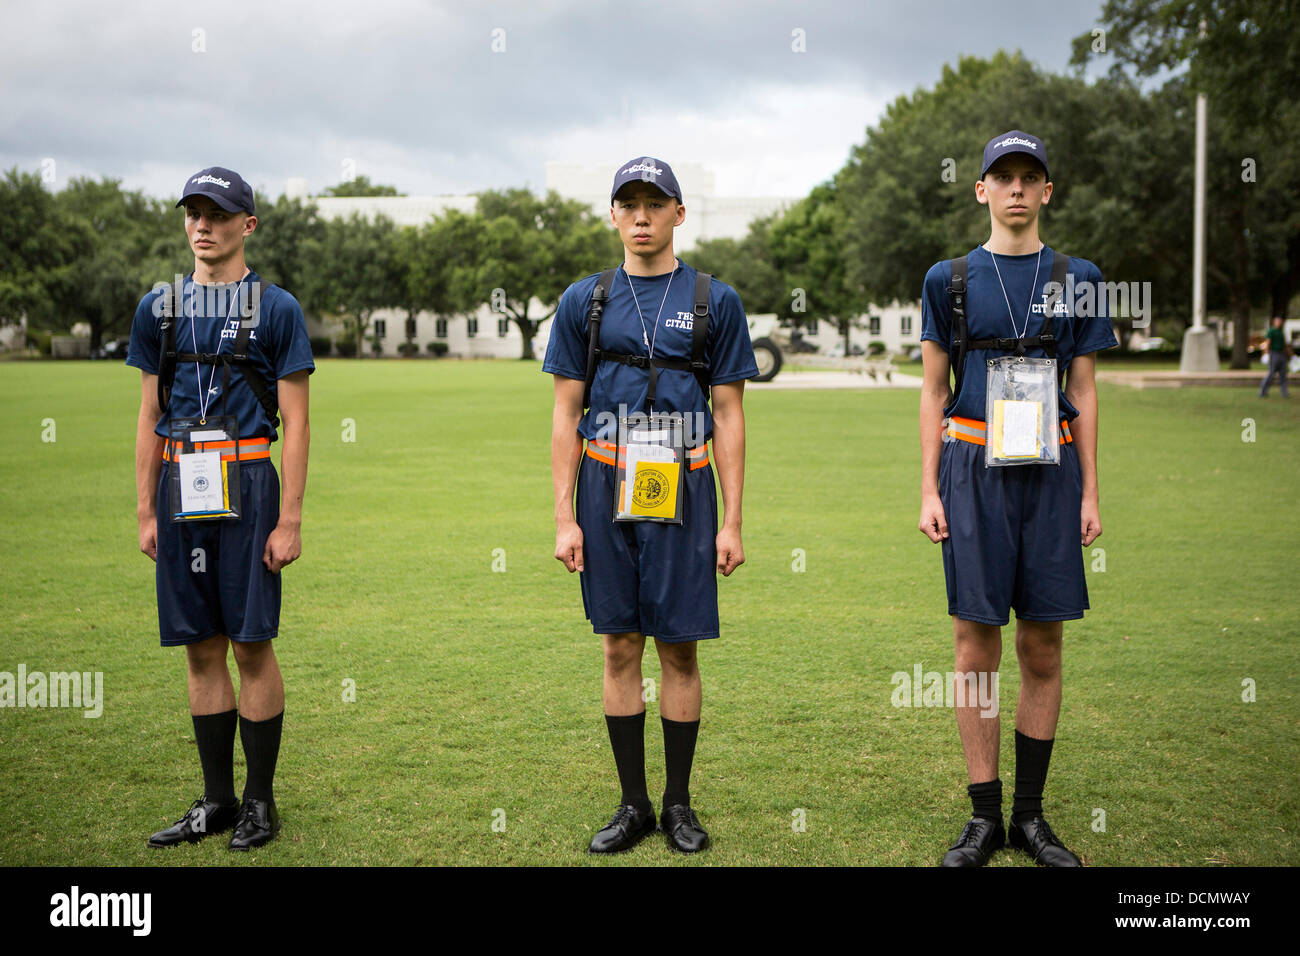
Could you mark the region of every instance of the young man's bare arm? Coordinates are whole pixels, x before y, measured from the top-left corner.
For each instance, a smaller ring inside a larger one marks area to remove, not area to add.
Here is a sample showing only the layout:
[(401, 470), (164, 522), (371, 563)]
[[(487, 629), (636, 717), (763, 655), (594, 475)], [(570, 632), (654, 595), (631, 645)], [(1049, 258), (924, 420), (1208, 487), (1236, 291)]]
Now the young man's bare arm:
[(923, 376), (920, 404), (920, 436), (922, 467), (921, 495), (922, 501), (918, 528), (934, 542), (940, 542), (948, 537), (948, 527), (939, 492), (938, 476), (942, 443), (943, 411), (953, 396), (949, 383), (950, 361), (947, 351), (938, 343), (927, 340), (922, 342)]
[(263, 562), (272, 573), (277, 573), (301, 555), (301, 523), (307, 473), (309, 442), (309, 372), (304, 369), (278, 380), (277, 391), (283, 443), (281, 466), (282, 489), (280, 515), (276, 527), (268, 537), (264, 550)]
[(139, 526), (139, 546), (141, 551), (157, 561), (157, 534), (156, 493), (162, 465), (162, 451), (164, 439), (154, 431), (161, 414), (157, 398), (157, 375), (143, 372), (141, 403), (138, 417), (135, 456), (135, 469), (137, 489), (137, 515)]
[(584, 381), (556, 375), (554, 379), (554, 402), (551, 451), (556, 537), (555, 557), (571, 572), (585, 570), (583, 562), (583, 537), (574, 515), (573, 504), (576, 479), (582, 453), (582, 440), (577, 430), (583, 414)]
[(722, 492), (724, 512), (722, 526), (716, 538), (717, 568), (724, 576), (728, 576), (745, 561), (741, 538), (743, 489), (745, 465), (745, 423), (743, 409), (744, 380), (712, 387), (713, 440), (713, 458)]
[(1079, 461), (1082, 475), (1081, 542), (1086, 548), (1100, 535), (1102, 530), (1099, 512), (1099, 492), (1097, 472), (1098, 408), (1095, 378), (1095, 353), (1075, 357), (1070, 365), (1065, 396), (1080, 414), (1070, 423), (1071, 436)]

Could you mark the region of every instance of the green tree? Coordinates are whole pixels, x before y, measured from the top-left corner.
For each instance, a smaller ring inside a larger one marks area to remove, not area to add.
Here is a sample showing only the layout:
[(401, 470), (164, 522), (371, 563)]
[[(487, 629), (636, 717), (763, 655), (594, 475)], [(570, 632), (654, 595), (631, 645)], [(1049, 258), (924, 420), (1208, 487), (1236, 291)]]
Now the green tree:
[(360, 175), (351, 180), (339, 183), (326, 188), (320, 195), (327, 197), (350, 197), (394, 196), (406, 195), (397, 191), (396, 187), (390, 185), (372, 184), (367, 176)]
[(1179, 153), (1191, 136), (1179, 124), (1177, 98), (1144, 95), (1130, 78), (1115, 75), (1095, 82), (1041, 72), (1019, 54), (998, 53), (989, 60), (963, 57), (955, 67), (945, 67), (938, 85), (895, 100), (834, 180), (846, 213), (840, 240), (850, 285), (858, 285), (869, 302), (917, 299), (925, 271), (933, 262), (962, 254), (989, 235), (989, 212), (974, 199), (984, 145), (990, 136), (1011, 128), (1029, 129), (1047, 142), (1054, 192), (1040, 219), (1040, 235), (1052, 247), (1096, 262), (1108, 281), (1149, 282), (1157, 314), (1184, 322), (1190, 289), (1186, 260), (1192, 230)]
[[(1226, 296), (1234, 324), (1233, 367), (1246, 368), (1251, 304), (1267, 301), (1272, 314), (1287, 315), (1290, 301), (1300, 287), (1300, 160), (1294, 145), (1300, 137), (1300, 107), (1294, 95), (1295, 78), (1300, 74), (1300, 0), (1108, 0), (1100, 16), (1101, 31), (1075, 38), (1073, 62), (1081, 68), (1092, 58), (1113, 53), (1112, 77), (1130, 72), (1143, 79), (1170, 72), (1161, 92), (1169, 101), (1181, 103), (1181, 121), (1192, 126), (1191, 106), (1198, 91), (1207, 94), (1209, 126), (1207, 138), (1207, 292), (1211, 306)], [(1190, 140), (1178, 164), (1187, 171), (1192, 164)], [(1191, 203), (1190, 170), (1185, 176), (1187, 203)], [(1190, 247), (1184, 269), (1190, 285)]]
[[(495, 312), (506, 316), (518, 327), (523, 341), (521, 358), (534, 359), (533, 338), (540, 324), (553, 316), (563, 290), (580, 276), (596, 272), (621, 259), (621, 246), (615, 232), (580, 201), (565, 199), (552, 191), (540, 199), (525, 189), (490, 191), (479, 194), (476, 213), (481, 222), (454, 221), (464, 235), (468, 256), (452, 273), (450, 286), (457, 311), (469, 311), (485, 302)], [(533, 315), (533, 301), (540, 303), (538, 313)]]
[(851, 330), (869, 303), (863, 294), (861, 285), (850, 278), (841, 244), (848, 229), (848, 218), (834, 183), (824, 183), (814, 188), (809, 196), (795, 204), (770, 226), (768, 241), (771, 259), (789, 293), (776, 310), (781, 317), (802, 321), (809, 318), (831, 321), (842, 337), (847, 355)]
[(772, 260), (769, 236), (772, 226), (780, 217), (775, 213), (753, 221), (743, 239), (718, 238), (698, 242), (688, 257), (693, 266), (716, 277), (735, 288), (749, 313), (781, 313), (782, 309), (789, 310), (792, 304), (791, 287), (784, 283), (780, 272)]
[(248, 265), (264, 279), (280, 286), (293, 294), (307, 314), (315, 314), (318, 308), (317, 299), (326, 281), (325, 276), (331, 265), (325, 258), (325, 245), (321, 237), (325, 224), (319, 217), (316, 203), (282, 195), (274, 202), (260, 195), (256, 199), (258, 227), (246, 241), (245, 254)]
[(318, 308), (339, 313), (350, 323), (349, 338), (357, 344), (357, 357), (362, 355), (367, 327), (374, 310), (394, 305), (403, 277), (400, 261), (396, 251), (397, 233), (391, 221), (381, 215), (372, 221), (354, 212), (350, 217), (326, 221), (323, 230), (322, 271), (313, 284), (313, 296)]
[(91, 251), (92, 239), (89, 228), (60, 209), (54, 197), (44, 189), (38, 174), (21, 172), (14, 166), (0, 180), (0, 323), (19, 323), (25, 316), (31, 326), (46, 326), (64, 318), (57, 304), (72, 287), (77, 260)]
[(72, 180), (54, 199), (65, 217), (81, 225), (90, 238), (89, 248), (75, 261), (67, 283), (52, 296), (62, 311), (65, 325), (83, 319), (91, 325), (91, 348), (97, 347), (106, 335), (127, 334), (137, 305), (144, 293), (159, 281), (167, 282), (191, 270), (193, 261), (184, 229), (182, 213), (171, 208), (171, 203), (154, 199), (136, 191), (123, 191), (118, 180), (106, 178), (99, 181), (84, 178)]

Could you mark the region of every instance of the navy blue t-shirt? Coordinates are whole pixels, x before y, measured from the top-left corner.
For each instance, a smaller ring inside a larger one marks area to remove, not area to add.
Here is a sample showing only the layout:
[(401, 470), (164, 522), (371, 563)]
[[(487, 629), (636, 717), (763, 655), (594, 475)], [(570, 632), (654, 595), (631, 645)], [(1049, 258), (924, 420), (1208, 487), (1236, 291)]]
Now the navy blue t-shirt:
[[(250, 287), (259, 277), (251, 271), (239, 285), (211, 286), (196, 284), (190, 276), (184, 280), (175, 328), (177, 352), (190, 353), (231, 352), (242, 319), (241, 310), (251, 310)], [(261, 292), (256, 322), (249, 339), (249, 356), (274, 395), (277, 380), (295, 372), (315, 369), (302, 310), (293, 295), (270, 283)], [(223, 370), (221, 366), (178, 361), (169, 403), (154, 431), (166, 438), (171, 417), (198, 417), (201, 411), (200, 392), (208, 392), (207, 416), (222, 415)], [(164, 289), (147, 292), (137, 307), (132, 325), (126, 364), (150, 374), (158, 374), (161, 345), (160, 322)], [(230, 392), (226, 397), (226, 413), (237, 417), (241, 438), (268, 437), (275, 441), (275, 429), (245, 378), (232, 366)], [(240, 287), (238, 298), (230, 293)]]
[[(967, 254), (967, 320), (969, 340), (1036, 336), (1042, 328), (1055, 251), (1045, 246), (1040, 252), (1023, 255), (997, 255), (995, 271), (994, 256), (981, 246)], [(1098, 267), (1088, 260), (1070, 257), (1067, 273), (1073, 277), (1074, 292), (1069, 315), (1054, 315), (1058, 362), (1067, 372), (1072, 358), (1117, 346)], [(951, 264), (946, 259), (933, 265), (925, 276), (922, 299), (922, 340), (936, 341), (948, 351), (951, 362), (952, 319)], [(961, 391), (944, 411), (944, 415), (984, 420), (986, 412), (986, 359), (1012, 352), (980, 349), (968, 351)], [(1079, 413), (1060, 392), (1059, 406), (1062, 419), (1073, 420)], [(1044, 349), (1026, 349), (1026, 356), (1045, 357)], [(1038, 274), (1036, 293), (1034, 278), (1036, 267)], [(1024, 332), (1028, 310), (1028, 330)]]
[[(649, 355), (643, 336), (653, 342), (655, 357), (690, 361), (692, 351), (696, 270), (680, 261), (674, 272), (652, 277), (631, 276), (619, 267), (602, 316), (600, 345), (603, 350), (636, 355)], [(705, 354), (712, 385), (720, 385), (750, 378), (758, 374), (745, 313), (736, 291), (714, 277), (710, 290), (710, 312)], [(588, 343), (587, 313), (598, 273), (572, 284), (562, 296), (552, 325), (543, 371), (572, 379), (585, 380)], [(598, 364), (591, 392), (591, 405), (577, 429), (584, 438), (615, 441), (614, 419), (602, 412), (618, 416), (620, 403), (630, 412), (644, 411), (650, 371), (607, 361)], [(681, 412), (689, 422), (704, 422), (706, 438), (712, 435), (712, 416), (695, 374), (687, 370), (658, 369), (655, 410)]]

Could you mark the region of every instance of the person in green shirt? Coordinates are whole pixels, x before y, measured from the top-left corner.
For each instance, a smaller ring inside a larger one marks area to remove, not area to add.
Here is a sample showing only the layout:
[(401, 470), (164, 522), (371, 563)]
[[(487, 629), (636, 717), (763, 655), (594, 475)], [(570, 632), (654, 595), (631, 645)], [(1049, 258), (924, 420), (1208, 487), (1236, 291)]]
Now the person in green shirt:
[(1259, 390), (1259, 397), (1267, 397), (1268, 389), (1275, 375), (1279, 381), (1282, 398), (1289, 398), (1287, 378), (1288, 361), (1293, 352), (1286, 342), (1283, 330), (1283, 317), (1275, 316), (1266, 332), (1266, 340), (1268, 373)]

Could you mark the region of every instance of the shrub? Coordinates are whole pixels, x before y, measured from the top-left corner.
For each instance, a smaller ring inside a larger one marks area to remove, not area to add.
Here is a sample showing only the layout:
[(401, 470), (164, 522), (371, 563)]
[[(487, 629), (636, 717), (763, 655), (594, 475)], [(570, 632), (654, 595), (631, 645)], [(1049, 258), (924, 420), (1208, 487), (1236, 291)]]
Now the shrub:
[(355, 340), (348, 338), (336, 340), (334, 344), (334, 349), (337, 354), (342, 357), (352, 357), (356, 355), (356, 345)]
[(447, 342), (441, 341), (431, 341), (426, 346), (427, 350), (436, 357), (440, 358), (446, 356), (449, 351), (449, 346)]
[(28, 346), (34, 348), (43, 356), (49, 357), (52, 353), (52, 333), (46, 330), (34, 329), (28, 329), (26, 338)]
[(326, 336), (310, 337), (309, 341), (312, 353), (314, 357), (325, 357), (329, 355), (331, 350), (331, 340)]

